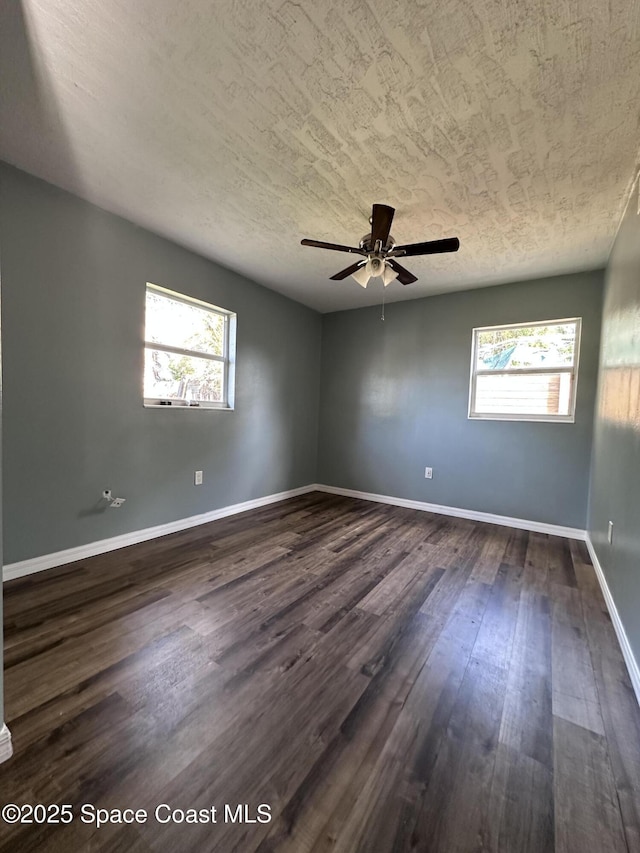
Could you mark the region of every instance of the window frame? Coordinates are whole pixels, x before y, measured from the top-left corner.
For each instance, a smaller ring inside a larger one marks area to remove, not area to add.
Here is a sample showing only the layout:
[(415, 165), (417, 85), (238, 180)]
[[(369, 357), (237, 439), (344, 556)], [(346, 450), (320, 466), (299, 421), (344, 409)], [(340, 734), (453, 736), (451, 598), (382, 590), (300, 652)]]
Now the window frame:
[[(144, 366), (142, 380), (143, 404), (145, 408), (204, 410), (229, 411), (234, 409), (235, 363), (235, 350), (237, 315), (233, 312), (204, 301), (147, 281), (145, 288), (145, 331), (143, 343), (143, 350), (154, 350), (223, 363), (223, 399), (219, 401), (199, 401), (191, 404), (184, 398), (156, 397), (146, 397), (144, 393)], [(223, 318), (224, 322), (223, 333), (223, 355), (219, 356), (214, 354), (146, 340), (146, 296), (149, 291), (179, 302), (202, 309)]]
[[(581, 336), (582, 317), (568, 318), (474, 327), (472, 331), (471, 361), (469, 391), (468, 420), (487, 420), (562, 423), (575, 423), (575, 411), (576, 407)], [(576, 325), (574, 357), (572, 366), (545, 368), (536, 367), (495, 370), (476, 370), (478, 338), (480, 332), (570, 324)], [(476, 380), (479, 375), (494, 375), (558, 374), (567, 373), (572, 376), (569, 411), (567, 415), (524, 413), (479, 413), (474, 411), (476, 396)]]

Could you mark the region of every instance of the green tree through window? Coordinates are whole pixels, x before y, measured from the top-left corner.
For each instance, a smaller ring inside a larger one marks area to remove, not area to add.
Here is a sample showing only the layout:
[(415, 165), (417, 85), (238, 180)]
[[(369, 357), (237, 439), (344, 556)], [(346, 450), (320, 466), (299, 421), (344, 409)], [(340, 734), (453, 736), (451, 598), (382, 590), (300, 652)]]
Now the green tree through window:
[(235, 317), (226, 311), (148, 284), (146, 298), (145, 360), (145, 400), (152, 404), (167, 401), (192, 405), (209, 404), (225, 405), (227, 397), (229, 323)]

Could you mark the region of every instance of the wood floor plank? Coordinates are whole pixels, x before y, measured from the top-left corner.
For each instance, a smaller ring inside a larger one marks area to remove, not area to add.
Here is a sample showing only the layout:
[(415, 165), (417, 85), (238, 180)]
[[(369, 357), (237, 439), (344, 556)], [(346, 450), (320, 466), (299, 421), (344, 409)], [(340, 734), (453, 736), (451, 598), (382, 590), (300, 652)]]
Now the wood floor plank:
[(486, 525), (486, 533), (485, 540), (476, 563), (472, 571), (471, 579), (487, 583), (493, 583), (497, 572), (502, 564), (510, 533), (508, 528), (500, 527), (496, 525)]
[(554, 720), (554, 774), (556, 813), (555, 830), (556, 850), (560, 853), (582, 853), (586, 850), (596, 849), (605, 853), (626, 853), (627, 845), (606, 745), (606, 740), (603, 736), (557, 717)]
[(555, 852), (555, 804), (552, 769), (519, 750), (500, 744), (498, 750), (494, 780), (491, 796), (494, 802), (492, 813), (494, 817), (493, 831), (497, 825), (497, 845), (495, 849), (500, 853), (550, 853)]
[(547, 590), (550, 566), (550, 554), (551, 548), (548, 535), (543, 533), (529, 532), (525, 562), (527, 588), (544, 594)]
[(509, 670), (508, 691), (501, 724), (500, 741), (504, 744), (536, 761), (551, 770), (553, 766), (551, 619), (549, 600), (547, 596), (523, 590), (520, 597), (519, 612)]
[(515, 529), (510, 531), (510, 535), (505, 550), (503, 561), (514, 566), (524, 567), (526, 563), (526, 558), (528, 546), (529, 532), (524, 530)]
[(141, 826), (12, 826), (0, 823), (0, 851), (51, 851), (266, 853), (400, 853), (548, 853), (640, 851), (640, 712), (584, 542), (336, 496), (312, 493), (6, 584), (6, 711), (16, 755), (0, 767), (0, 802), (52, 802), (152, 809), (163, 801), (179, 808), (268, 803), (273, 811), (270, 823), (160, 824), (152, 818)]
[(581, 541), (574, 540), (570, 540), (570, 551), (577, 583), (579, 588), (595, 596), (600, 595), (600, 590), (598, 580), (592, 565), (592, 562), (585, 543)]
[(569, 545), (569, 540), (561, 537), (549, 536), (549, 542), (550, 546), (549, 555), (549, 578), (550, 582), (572, 587), (576, 587), (577, 583), (572, 556)]
[[(409, 815), (406, 808), (395, 833), (395, 846), (399, 849), (411, 849), (408, 842), (415, 848), (444, 853), (464, 853), (471, 850), (488, 848), (494, 831), (488, 818), (490, 791), (498, 745), (498, 737), (507, 682), (507, 673), (505, 669), (471, 659), (466, 670), (427, 786), (419, 798), (420, 805), (413, 829), (408, 831)], [(464, 820), (459, 819), (464, 813)]]
[(599, 734), (604, 734), (602, 718), (582, 607), (582, 598), (578, 589), (567, 586), (559, 586), (554, 592), (552, 606), (552, 690), (553, 711), (555, 715)]
[(522, 589), (521, 575), (520, 570), (503, 563), (494, 574), (495, 580), (491, 587), (490, 594), (473, 650), (473, 658), (478, 661), (485, 662), (490, 665), (508, 669), (511, 660), (520, 604), (520, 597)]
[(284, 808), (280, 817), (259, 849), (262, 853), (276, 849), (285, 853), (303, 853), (330, 836), (330, 831), (326, 828), (335, 812), (356, 800), (394, 726), (412, 686), (424, 665), (424, 661), (438, 636), (427, 619), (422, 613), (416, 613), (388, 661), (386, 667), (378, 671), (341, 726), (340, 732), (311, 770), (294, 796)]

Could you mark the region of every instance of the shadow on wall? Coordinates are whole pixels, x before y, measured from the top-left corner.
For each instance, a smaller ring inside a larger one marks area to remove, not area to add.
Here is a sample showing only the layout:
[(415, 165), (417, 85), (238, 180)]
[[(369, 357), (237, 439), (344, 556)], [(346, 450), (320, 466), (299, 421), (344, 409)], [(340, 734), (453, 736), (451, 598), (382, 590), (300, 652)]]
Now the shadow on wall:
[[(23, 2), (8, 2), (2, 3), (2, 27), (0, 33), (0, 114), (11, 115), (13, 120), (3, 130), (3, 145), (7, 158), (11, 160), (10, 152), (20, 152), (20, 167), (47, 180), (55, 174), (62, 177), (63, 182), (78, 186), (80, 177), (77, 160), (72, 149), (72, 141), (46, 67), (47, 57), (34, 15)], [(25, 149), (25, 139), (29, 141)]]
[(265, 350), (256, 341), (242, 347), (242, 364), (238, 366), (236, 407), (246, 413), (246, 417), (237, 422), (241, 433), (231, 445), (232, 453), (226, 468), (230, 479), (227, 484), (228, 504), (247, 500), (246, 495), (256, 497), (285, 490), (292, 474), (293, 464), (291, 449), (291, 436), (285, 434), (288, 400), (275, 366)]
[[(354, 489), (421, 499), (419, 494), (406, 494), (407, 482), (414, 481), (419, 489), (422, 480), (415, 453), (420, 452), (425, 464), (432, 459), (431, 448), (439, 427), (433, 416), (433, 406), (447, 390), (451, 380), (428, 355), (429, 342), (447, 357), (448, 335), (440, 322), (425, 335), (424, 323), (417, 318), (422, 308), (406, 303), (395, 303), (387, 306), (385, 322), (378, 306), (331, 316), (323, 348), (323, 434), (330, 439), (323, 448), (323, 470), (319, 481)], [(441, 412), (440, 421), (447, 415)]]
[[(53, 418), (66, 426), (65, 442), (74, 449), (66, 454), (70, 478), (56, 480), (55, 488), (66, 508), (79, 503), (73, 487), (79, 473), (96, 470), (96, 504), (83, 500), (74, 517), (85, 521), (106, 516), (124, 524), (124, 515), (110, 516), (98, 497), (102, 488), (117, 484), (120, 478), (113, 475), (113, 458), (127, 457), (129, 434), (112, 428), (105, 442), (99, 420), (109, 420), (111, 413), (86, 401), (80, 417), (73, 413), (60, 364), (75, 378), (75, 396), (85, 402), (88, 384), (98, 400), (111, 401), (122, 396), (117, 371), (99, 360), (97, 353), (108, 336), (109, 346), (119, 353), (132, 335), (140, 342), (145, 334), (140, 321), (144, 304), (124, 318), (116, 316), (117, 298), (113, 259), (122, 255), (121, 225), (98, 209), (78, 206), (72, 197), (56, 195), (49, 187), (31, 185), (51, 206), (41, 221), (32, 221), (33, 210), (17, 188), (22, 178), (8, 173), (6, 188), (12, 187), (16, 201), (10, 214), (16, 218), (13, 245), (6, 247), (5, 340), (9, 346), (18, 334), (41, 352), (57, 354), (36, 369), (25, 369), (19, 383), (7, 377), (6, 396), (13, 408), (29, 413), (38, 394), (50, 402), (46, 426), (34, 412), (31, 430), (25, 430), (24, 441), (32, 441), (39, 477), (33, 478), (23, 499), (26, 511), (36, 512), (50, 500), (51, 482), (46, 478), (47, 461), (37, 464), (38, 453), (51, 453), (33, 433), (39, 424), (49, 437), (49, 447), (53, 445)], [(88, 199), (92, 190), (82, 172), (71, 129), (49, 71), (55, 59), (51, 36), (43, 31), (36, 4), (5, 2), (2, 6), (2, 28), (0, 34), (0, 113), (14, 117), (3, 130), (3, 148), (10, 163), (15, 151), (21, 169)], [(29, 292), (17, 293), (15, 270), (20, 268), (29, 283)], [(13, 479), (12, 458), (5, 463), (5, 479)], [(139, 376), (142, 367), (137, 361), (128, 368)], [(33, 313), (27, 305), (37, 299), (39, 310)], [(85, 272), (80, 287), (76, 287), (79, 268)], [(0, 228), (0, 249), (8, 231)], [(29, 532), (20, 530), (13, 533), (28, 540)], [(29, 317), (29, 328), (25, 330), (22, 318)], [(87, 451), (87, 437), (96, 437)], [(7, 444), (16, 437), (7, 433)]]

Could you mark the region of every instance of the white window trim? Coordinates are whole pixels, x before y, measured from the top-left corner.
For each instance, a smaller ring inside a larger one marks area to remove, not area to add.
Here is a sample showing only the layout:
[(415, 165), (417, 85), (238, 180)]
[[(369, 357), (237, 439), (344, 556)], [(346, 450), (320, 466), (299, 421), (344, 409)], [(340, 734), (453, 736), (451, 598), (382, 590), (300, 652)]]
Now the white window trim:
[[(472, 339), (469, 392), (468, 419), (477, 420), (490, 420), (559, 423), (574, 423), (577, 393), (581, 336), (581, 317), (576, 317), (568, 318), (478, 327), (472, 329)], [(573, 366), (567, 367), (545, 368), (518, 368), (507, 370), (475, 370), (478, 335), (481, 332), (502, 329), (532, 328), (538, 326), (559, 325), (568, 323), (576, 323), (576, 333)], [(495, 413), (477, 413), (473, 411), (476, 388), (476, 377), (480, 375), (523, 374), (531, 374), (560, 373), (567, 373), (572, 374), (570, 408), (570, 412), (566, 415), (550, 415)]]
[(144, 349), (153, 349), (188, 356), (206, 359), (223, 363), (223, 400), (218, 402), (204, 401), (189, 404), (186, 399), (182, 399), (144, 396), (144, 376), (143, 380), (143, 404), (145, 408), (198, 411), (203, 410), (232, 411), (234, 407), (235, 365), (235, 354), (237, 315), (229, 310), (218, 307), (199, 299), (182, 294), (147, 281), (144, 296), (150, 290), (187, 305), (194, 305), (222, 317), (224, 321), (224, 332), (223, 351), (227, 356), (221, 356), (145, 340)]

